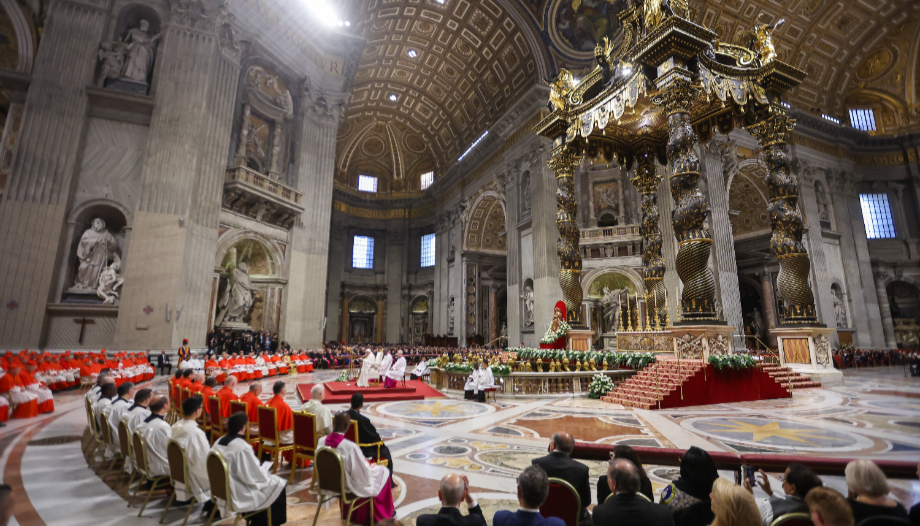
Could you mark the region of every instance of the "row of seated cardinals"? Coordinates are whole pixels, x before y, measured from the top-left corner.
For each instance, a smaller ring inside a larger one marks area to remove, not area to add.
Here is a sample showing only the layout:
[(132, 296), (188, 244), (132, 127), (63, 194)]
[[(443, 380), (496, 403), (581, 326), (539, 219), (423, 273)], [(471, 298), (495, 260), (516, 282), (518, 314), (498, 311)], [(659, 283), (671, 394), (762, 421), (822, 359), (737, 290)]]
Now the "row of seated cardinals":
[(210, 376), (215, 377), (217, 383), (222, 383), (228, 375), (236, 377), (240, 381), (254, 380), (272, 376), (288, 374), (292, 368), (298, 373), (305, 373), (313, 371), (313, 363), (305, 353), (295, 353), (282, 356), (277, 354), (273, 355), (261, 354), (240, 356), (239, 354), (229, 355), (225, 353), (220, 358), (210, 357), (204, 362), (204, 370)]

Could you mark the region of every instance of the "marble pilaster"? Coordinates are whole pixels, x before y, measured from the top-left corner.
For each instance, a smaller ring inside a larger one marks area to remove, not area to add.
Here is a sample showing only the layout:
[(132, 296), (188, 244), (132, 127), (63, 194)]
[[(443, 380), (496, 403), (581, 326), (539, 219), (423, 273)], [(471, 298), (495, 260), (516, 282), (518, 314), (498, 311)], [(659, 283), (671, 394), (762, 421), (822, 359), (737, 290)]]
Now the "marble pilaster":
[[(677, 243), (672, 224), (670, 211), (674, 209), (674, 201), (670, 189), (667, 177), (663, 177), (658, 189), (659, 207), (663, 212), (659, 223), (662, 235), (662, 252), (666, 268), (664, 282), (667, 291), (668, 313), (672, 323), (679, 320), (678, 311), (678, 306), (680, 298), (680, 280), (676, 270)], [(656, 168), (664, 173), (671, 173), (670, 166), (662, 167)]]
[[(836, 328), (836, 320), (831, 285), (832, 285), (825, 256), (820, 214), (814, 187), (815, 177), (814, 169), (800, 159), (796, 164), (795, 172), (798, 176), (800, 195), (799, 205), (804, 213), (806, 224), (806, 231), (804, 240), (811, 262), (811, 278), (814, 285), (812, 289), (815, 294), (818, 321), (830, 328)], [(836, 341), (836, 332), (831, 332), (831, 339)]]
[(556, 223), (556, 176), (547, 166), (549, 147), (547, 146), (539, 155), (539, 160), (535, 162), (531, 170), (532, 204), (532, 228), (534, 275), (534, 329), (539, 337), (551, 320), (555, 303), (563, 298), (559, 280), (560, 261), (557, 252), (558, 229)]
[(765, 325), (764, 330), (766, 333), (767, 343), (771, 346), (777, 345), (777, 341), (776, 336), (773, 332), (777, 325), (777, 321), (772, 274), (768, 269), (764, 269), (756, 275), (760, 279), (761, 287), (761, 292), (762, 312)]
[(406, 245), (406, 233), (402, 227), (395, 227), (398, 229), (387, 231), (385, 280), (387, 288), (387, 311), (385, 341), (389, 343), (395, 343), (405, 340), (401, 336), (401, 322), (400, 315), (408, 309), (402, 308), (402, 284), (404, 280), (406, 265), (405, 257)]
[(885, 341), (885, 347), (890, 348), (897, 348), (897, 338), (894, 330), (893, 319), (890, 307), (890, 300), (887, 291), (887, 286), (890, 276), (887, 272), (881, 270), (874, 272), (874, 282), (877, 295)]

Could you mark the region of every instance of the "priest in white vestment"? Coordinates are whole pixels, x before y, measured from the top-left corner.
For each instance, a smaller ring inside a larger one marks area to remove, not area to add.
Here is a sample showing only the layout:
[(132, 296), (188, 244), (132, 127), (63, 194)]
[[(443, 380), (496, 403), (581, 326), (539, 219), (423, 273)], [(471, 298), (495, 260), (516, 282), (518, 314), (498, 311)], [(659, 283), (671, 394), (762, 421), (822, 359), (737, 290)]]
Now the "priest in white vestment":
[[(341, 412), (335, 415), (333, 422), (333, 433), (320, 439), (317, 444), (317, 453), (322, 447), (334, 448), (339, 455), (344, 467), (347, 490), (359, 497), (373, 499), (370, 505), (374, 511), (374, 523), (394, 517), (395, 513), (390, 480), (390, 471), (384, 466), (375, 463), (371, 465), (357, 444), (344, 438), (344, 434), (350, 425), (352, 417), (346, 412)], [(370, 524), (370, 516), (367, 505), (355, 510), (351, 521), (360, 524)]]
[(489, 389), (494, 387), (494, 376), (490, 367), (484, 362), (480, 362), (479, 367), (479, 374), (477, 379), (477, 383), (475, 391), (477, 401), (481, 402), (485, 402), (485, 389)]
[[(121, 415), (120, 421), (125, 423), (130, 441), (133, 442), (133, 435), (139, 423), (143, 422), (150, 414), (148, 407), (152, 393), (151, 389), (145, 388), (137, 391), (134, 396), (133, 404), (126, 410)], [(132, 473), (134, 466), (134, 459), (133, 455), (129, 455), (125, 452), (127, 459), (124, 463), (125, 472)]]
[(162, 396), (150, 404), (151, 415), (138, 425), (136, 431), (145, 441), (147, 450), (148, 476), (153, 477), (169, 475), (169, 466), (167, 454), (167, 447), (172, 434), (172, 428), (165, 422), (164, 417), (169, 409), (169, 403), (166, 396)]
[(403, 355), (403, 351), (401, 350), (397, 352), (397, 359), (389, 369), (384, 380), (384, 388), (392, 388), (397, 386), (397, 381), (404, 378), (406, 366), (406, 361)]
[(465, 395), (464, 393), (464, 398), (470, 400), (474, 400), (474, 394), (478, 383), (479, 369), (473, 369), (468, 377), (464, 387)]
[(135, 393), (135, 388), (133, 382), (126, 382), (117, 387), (117, 398), (109, 405), (101, 410), (107, 419), (109, 427), (114, 450), (116, 452), (121, 452), (121, 446), (119, 428), (119, 424), (122, 414), (132, 405), (131, 401)]
[(387, 350), (382, 360), (380, 360), (380, 365), (379, 369), (381, 378), (385, 378), (393, 364), (393, 358), (392, 354)]
[(362, 364), (357, 383), (357, 387), (369, 387), (371, 380), (375, 380), (379, 378), (379, 366), (373, 351), (368, 347)]
[(427, 362), (423, 357), (411, 374), (410, 377), (411, 380), (416, 380), (421, 379), (428, 373), (428, 369)]
[(205, 503), (209, 502), (210, 496), (210, 485), (206, 466), (207, 456), (210, 451), (210, 444), (206, 435), (198, 426), (197, 419), (201, 416), (203, 405), (202, 398), (196, 395), (188, 398), (182, 404), (183, 418), (172, 426), (172, 438), (185, 452), (188, 470), (187, 474), (190, 487), (186, 487), (183, 481), (172, 481), (173, 488), (176, 492), (176, 499), (181, 502), (189, 500), (193, 495), (198, 502)]
[[(239, 513), (246, 513), (271, 507), (273, 525), (279, 525), (286, 522), (286, 503), (285, 480), (270, 473), (272, 462), (260, 464), (251, 446), (240, 433), (244, 430), (248, 420), (245, 413), (241, 412), (229, 416), (227, 427), (227, 434), (214, 443), (211, 450), (221, 454), (228, 467), (230, 493), (232, 497), (234, 510)], [(254, 525), (268, 525), (267, 514), (263, 512), (250, 518), (248, 523)], [(217, 505), (222, 518), (229, 518), (230, 514), (225, 501), (217, 499)]]
[(97, 430), (101, 435), (102, 431), (102, 416), (107, 408), (113, 403), (117, 395), (117, 388), (114, 382), (110, 383), (107, 383), (102, 386), (100, 397), (98, 399), (93, 405), (94, 414), (97, 421)]
[(309, 413), (314, 415), (315, 430), (316, 436), (324, 436), (330, 434), (332, 430), (333, 416), (330, 410), (322, 403), (325, 393), (325, 386), (322, 384), (315, 384), (311, 389), (311, 399), (302, 405), (300, 409), (303, 412)]

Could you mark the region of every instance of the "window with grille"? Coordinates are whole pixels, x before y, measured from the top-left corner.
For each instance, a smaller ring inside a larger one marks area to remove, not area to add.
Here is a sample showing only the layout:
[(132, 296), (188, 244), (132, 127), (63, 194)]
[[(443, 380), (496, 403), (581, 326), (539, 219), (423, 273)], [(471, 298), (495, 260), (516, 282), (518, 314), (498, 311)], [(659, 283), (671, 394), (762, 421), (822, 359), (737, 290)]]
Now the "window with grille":
[(378, 188), (377, 184), (378, 182), (376, 177), (364, 175), (359, 175), (358, 184), (358, 190), (366, 192), (376, 193)]
[(868, 239), (896, 238), (896, 234), (891, 211), (888, 195), (884, 193), (877, 193), (875, 194), (860, 194), (860, 200), (864, 223)]
[(851, 108), (849, 111), (851, 123), (852, 127), (863, 131), (870, 132), (877, 131), (876, 127), (876, 123), (873, 109), (859, 109)]
[(434, 233), (421, 236), (421, 267), (430, 267), (435, 265), (435, 253), (436, 239)]
[(355, 235), (353, 241), (353, 268), (366, 269), (373, 269), (374, 249), (374, 237), (360, 236)]
[(421, 190), (425, 190), (431, 186), (434, 180), (434, 171), (431, 172), (423, 173), (420, 178), (420, 186)]

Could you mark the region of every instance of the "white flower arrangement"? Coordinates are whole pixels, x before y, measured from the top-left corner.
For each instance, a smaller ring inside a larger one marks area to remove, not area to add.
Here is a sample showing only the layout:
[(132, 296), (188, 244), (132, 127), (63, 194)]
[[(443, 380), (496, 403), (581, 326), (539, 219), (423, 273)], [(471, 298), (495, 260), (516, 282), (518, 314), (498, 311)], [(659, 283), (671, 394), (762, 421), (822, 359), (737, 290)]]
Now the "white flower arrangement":
[(556, 331), (552, 331), (550, 322), (547, 326), (546, 332), (540, 341), (540, 343), (549, 344), (556, 342), (560, 338), (566, 336), (570, 328), (569, 324), (566, 321), (562, 320), (559, 325)]

